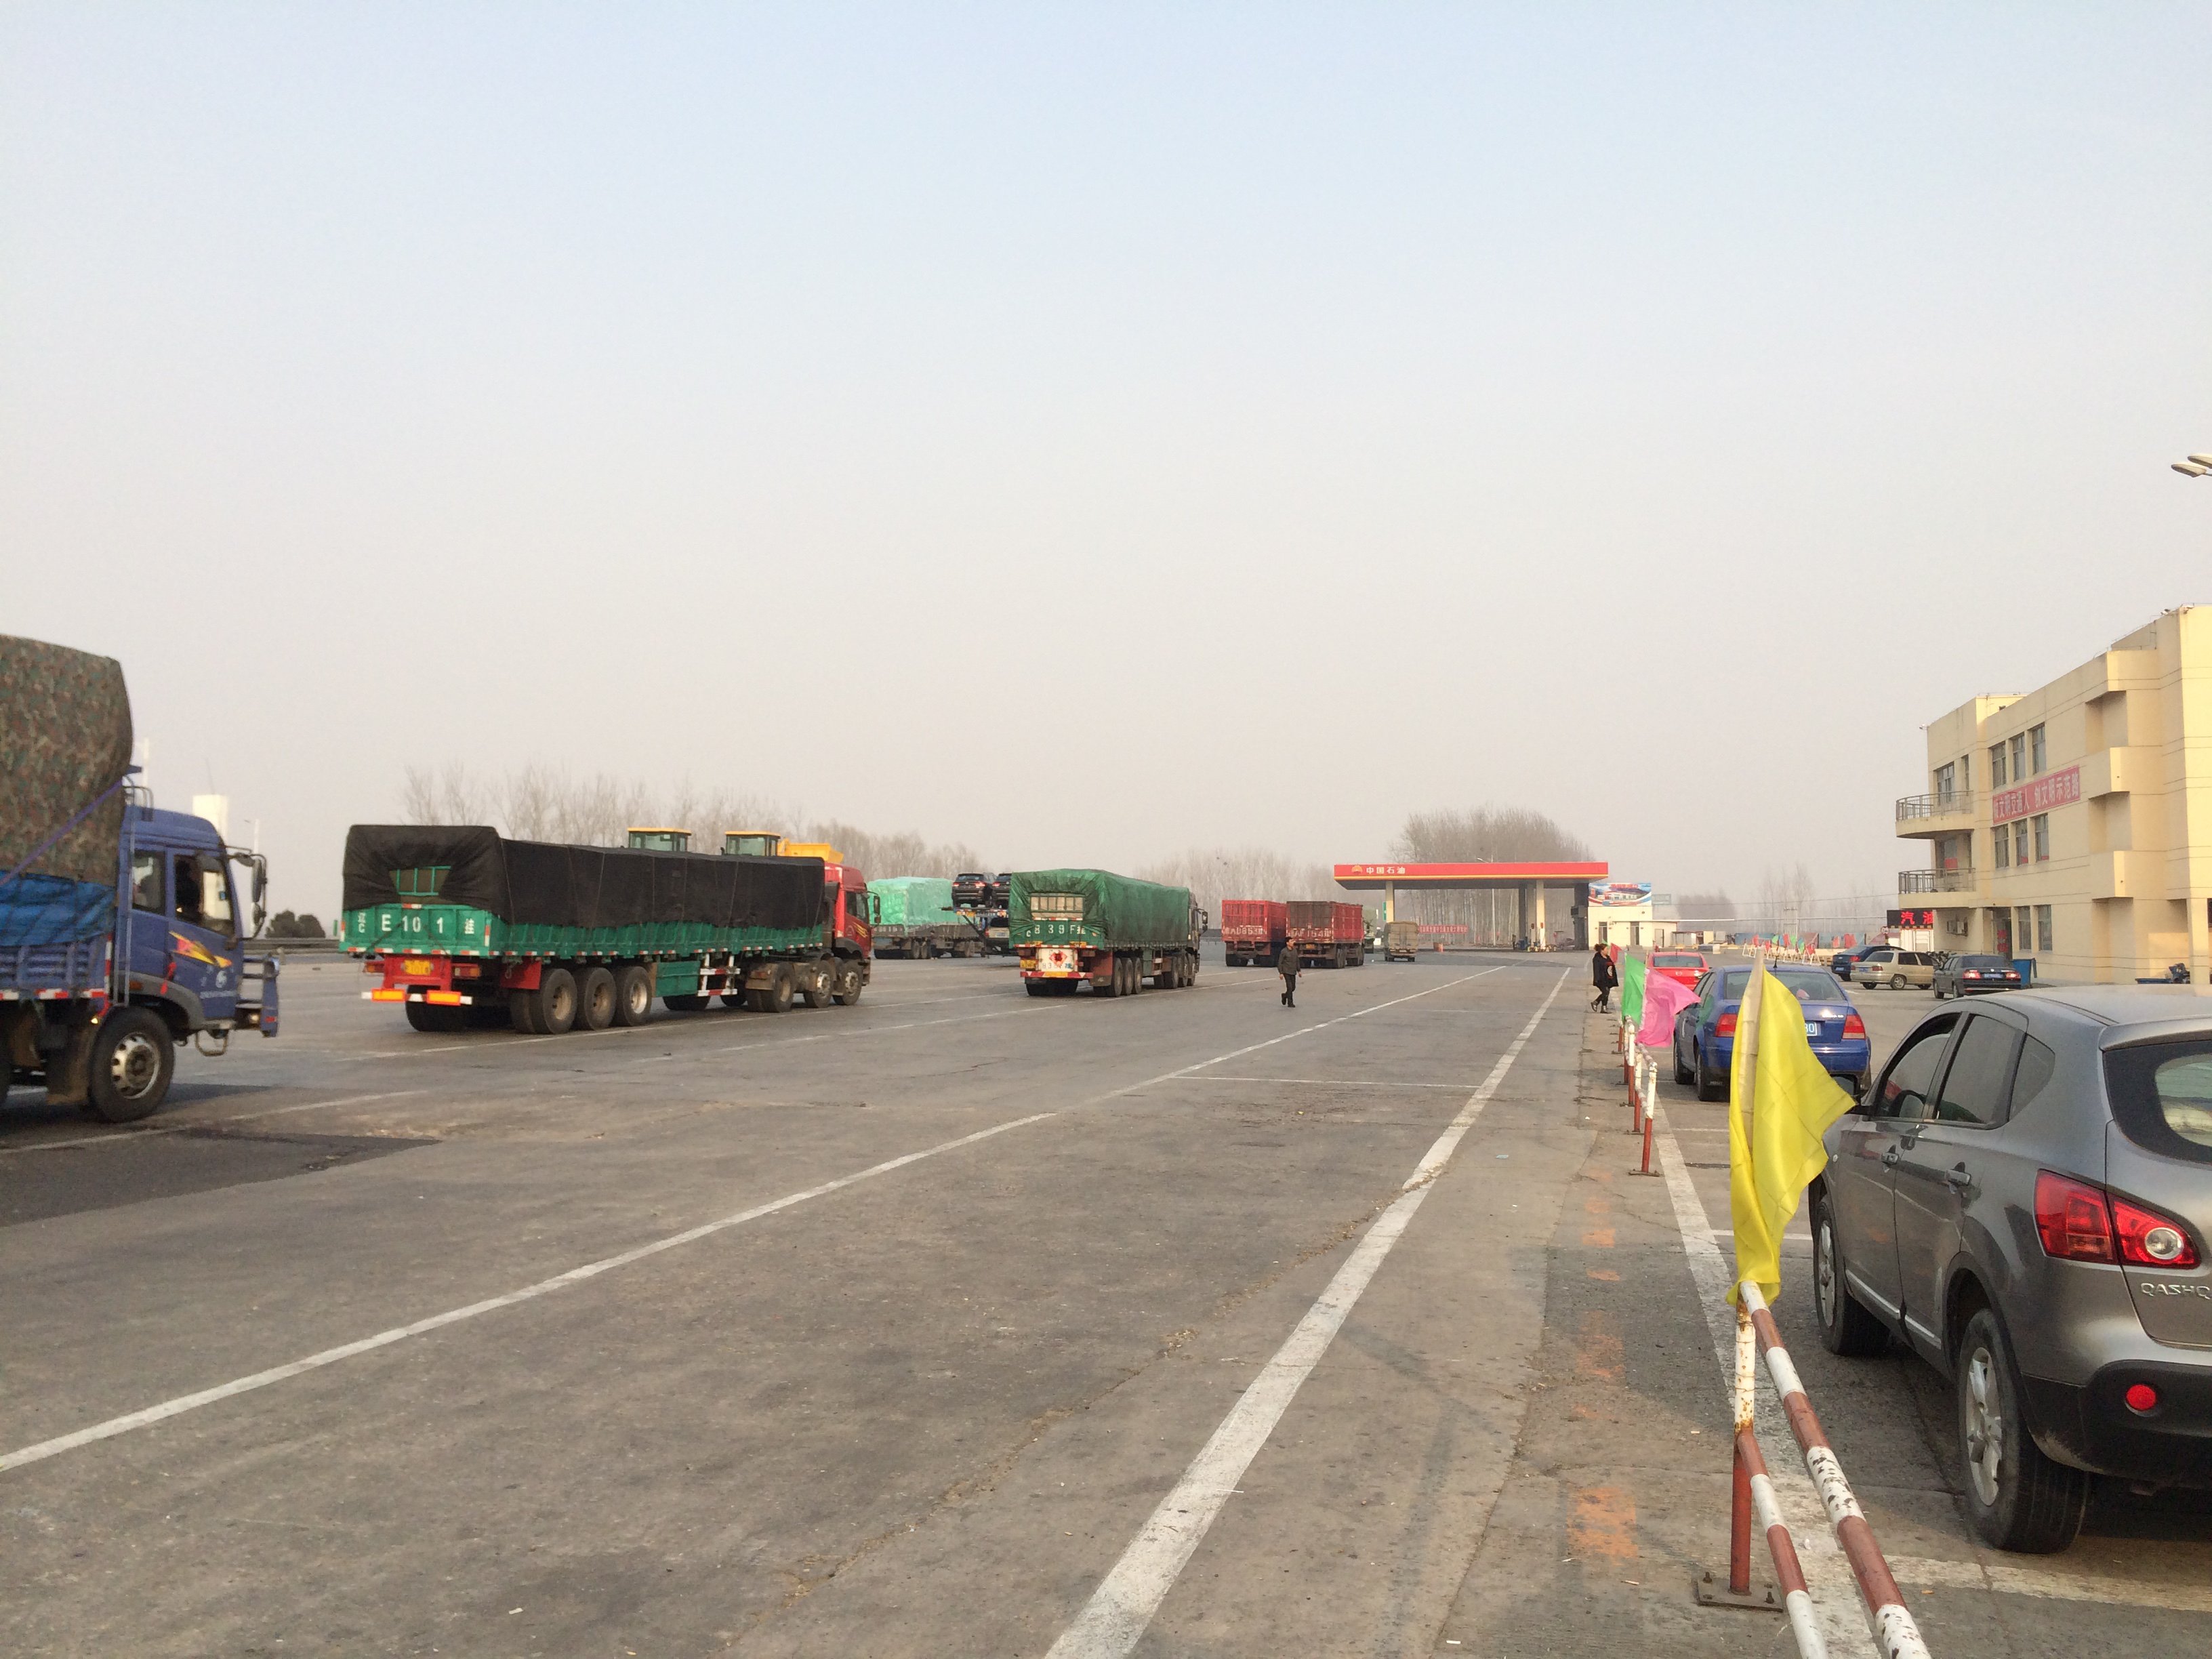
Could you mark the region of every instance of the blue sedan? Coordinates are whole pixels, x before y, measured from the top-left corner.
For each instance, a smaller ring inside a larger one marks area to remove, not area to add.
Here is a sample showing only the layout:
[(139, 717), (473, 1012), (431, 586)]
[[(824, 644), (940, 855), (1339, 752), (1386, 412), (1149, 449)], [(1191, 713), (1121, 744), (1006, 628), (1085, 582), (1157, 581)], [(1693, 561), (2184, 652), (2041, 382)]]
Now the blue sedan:
[[(1674, 1080), (1679, 1084), (1696, 1083), (1698, 1098), (1710, 1101), (1726, 1098), (1739, 1007), (1750, 969), (1730, 967), (1709, 973), (1698, 982), (1699, 1000), (1678, 1013), (1673, 1039)], [(1819, 967), (1781, 965), (1768, 969), (1802, 1002), (1810, 1048), (1829, 1073), (1842, 1078), (1855, 1094), (1863, 1093), (1871, 1065), (1871, 1046), (1863, 1021), (1833, 974)]]

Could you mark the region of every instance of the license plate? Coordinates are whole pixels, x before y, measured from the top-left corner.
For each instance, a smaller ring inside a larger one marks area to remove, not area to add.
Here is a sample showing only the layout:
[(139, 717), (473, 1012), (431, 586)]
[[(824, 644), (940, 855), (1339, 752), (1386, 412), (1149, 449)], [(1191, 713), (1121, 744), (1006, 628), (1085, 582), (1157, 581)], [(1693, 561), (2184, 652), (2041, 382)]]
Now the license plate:
[(403, 971), (410, 975), (425, 975), (431, 971), (432, 964), (427, 958), (404, 958)]
[(1804, 1023), (1807, 1038), (1818, 1038), (1821, 1033), (1820, 1021), (1808, 1020)]

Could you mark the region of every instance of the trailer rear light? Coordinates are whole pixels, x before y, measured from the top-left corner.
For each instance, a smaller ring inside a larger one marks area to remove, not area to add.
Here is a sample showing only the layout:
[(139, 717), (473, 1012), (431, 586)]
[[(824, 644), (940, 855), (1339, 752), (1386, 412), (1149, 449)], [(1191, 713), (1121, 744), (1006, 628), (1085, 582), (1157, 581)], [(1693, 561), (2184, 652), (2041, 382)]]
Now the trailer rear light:
[(403, 988), (374, 990), (364, 994), (369, 1000), (382, 1001), (404, 1001), (406, 994)]
[(2129, 1408), (2138, 1414), (2148, 1414), (2157, 1409), (2159, 1396), (2155, 1389), (2148, 1383), (2137, 1382), (2128, 1387), (2124, 1392), (2124, 1399)]
[(2035, 1207), (2038, 1229), (2045, 1254), (2056, 1259), (2109, 1262), (2116, 1260), (2109, 1212), (2103, 1191), (2096, 1186), (2045, 1170), (2039, 1172), (2035, 1189)]
[(482, 973), (482, 966), (476, 962), (458, 961), (453, 963), (451, 972), (454, 978), (477, 978)]
[(1734, 1011), (1722, 1013), (1716, 1027), (1716, 1036), (1732, 1036), (1736, 1030), (1738, 1015)]
[(425, 994), (423, 1000), (427, 1003), (442, 1006), (461, 1006), (466, 1000), (460, 994), (452, 992), (432, 990)]
[(2111, 1201), (2122, 1260), (2129, 1264), (2175, 1269), (2196, 1267), (2200, 1261), (2197, 1248), (2179, 1223), (2114, 1196)]
[(1843, 1027), (1843, 1035), (1847, 1037), (1864, 1037), (1867, 1034), (1867, 1029), (1860, 1014), (1855, 1011), (1846, 1014)]

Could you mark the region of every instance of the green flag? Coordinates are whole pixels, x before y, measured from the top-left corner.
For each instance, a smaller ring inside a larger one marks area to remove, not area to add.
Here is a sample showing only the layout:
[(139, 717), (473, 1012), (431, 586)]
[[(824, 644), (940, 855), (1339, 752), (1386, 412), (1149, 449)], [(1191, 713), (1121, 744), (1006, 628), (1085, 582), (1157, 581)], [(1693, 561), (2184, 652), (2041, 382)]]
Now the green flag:
[(1641, 1022), (1647, 964), (1642, 957), (1632, 953), (1625, 953), (1620, 964), (1621, 1000), (1620, 1007), (1622, 1019), (1632, 1027)]

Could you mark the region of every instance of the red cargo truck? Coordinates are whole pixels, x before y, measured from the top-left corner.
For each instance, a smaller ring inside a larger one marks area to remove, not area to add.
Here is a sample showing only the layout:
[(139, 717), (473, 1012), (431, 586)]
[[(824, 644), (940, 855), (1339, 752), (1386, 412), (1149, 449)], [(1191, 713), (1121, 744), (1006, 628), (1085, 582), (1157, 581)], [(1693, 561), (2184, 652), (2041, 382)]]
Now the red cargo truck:
[(1324, 901), (1295, 901), (1285, 905), (1287, 940), (1305, 965), (1339, 967), (1364, 965), (1365, 951), (1364, 917), (1359, 904)]
[(1286, 906), (1283, 902), (1245, 899), (1223, 899), (1221, 932), (1228, 966), (1273, 965), (1286, 940)]

